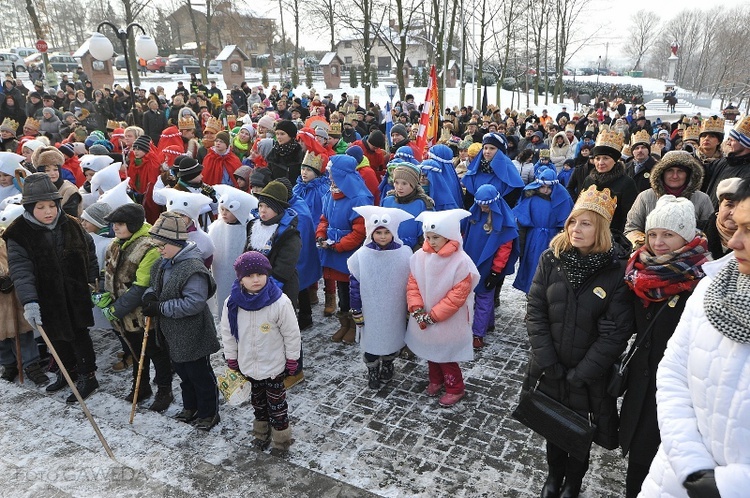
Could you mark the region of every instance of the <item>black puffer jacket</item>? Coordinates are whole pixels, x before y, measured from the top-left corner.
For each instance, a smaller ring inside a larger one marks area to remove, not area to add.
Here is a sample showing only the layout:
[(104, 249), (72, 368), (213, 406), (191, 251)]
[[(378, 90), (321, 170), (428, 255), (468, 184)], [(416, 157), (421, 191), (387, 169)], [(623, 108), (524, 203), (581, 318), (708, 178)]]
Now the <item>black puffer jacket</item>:
[(606, 173), (599, 173), (595, 168), (591, 171), (584, 181), (580, 191), (588, 189), (592, 185), (596, 185), (597, 190), (603, 190), (607, 187), (610, 191), (610, 195), (617, 197), (617, 205), (610, 224), (611, 228), (619, 231), (623, 231), (625, 226), (627, 215), (634, 203), (638, 193), (634, 180), (626, 175), (624, 166), (622, 162), (618, 161), (610, 171)]
[[(612, 261), (589, 278), (575, 291), (571, 285), (561, 262), (550, 249), (545, 251), (541, 258), (528, 295), (527, 328), (531, 345), (531, 356), (523, 388), (527, 390), (535, 384), (542, 374), (539, 390), (584, 415), (591, 412), (597, 425), (596, 443), (608, 449), (616, 449), (618, 422), (616, 400), (605, 392), (611, 367), (623, 351), (632, 332), (633, 312), (632, 295), (623, 279), (630, 247), (626, 239), (617, 235)], [(555, 380), (550, 368), (559, 363), (563, 370), (561, 378)], [(577, 387), (566, 380), (566, 373), (575, 383), (584, 382), (584, 387)]]

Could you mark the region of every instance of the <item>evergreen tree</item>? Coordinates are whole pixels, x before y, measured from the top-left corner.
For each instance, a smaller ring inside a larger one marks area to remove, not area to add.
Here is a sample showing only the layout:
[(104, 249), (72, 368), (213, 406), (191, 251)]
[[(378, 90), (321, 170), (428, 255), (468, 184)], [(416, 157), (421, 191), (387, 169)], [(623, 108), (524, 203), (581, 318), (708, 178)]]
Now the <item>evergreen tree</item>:
[(372, 88), (377, 88), (379, 83), (378, 82), (378, 74), (377, 70), (372, 70), (371, 79), (371, 84)]
[(261, 83), (264, 88), (268, 88), (269, 84), (268, 74), (267, 67), (264, 65), (262, 69), (262, 78)]
[(351, 88), (355, 88), (358, 86), (357, 73), (356, 69), (352, 67), (350, 67), (349, 72), (349, 77), (350, 81), (349, 81)]
[(313, 78), (312, 69), (310, 65), (306, 66), (305, 72), (306, 84), (308, 88), (312, 88), (313, 84)]
[(298, 68), (294, 67), (292, 70), (291, 74), (291, 78), (292, 88), (296, 88), (299, 84), (299, 79)]

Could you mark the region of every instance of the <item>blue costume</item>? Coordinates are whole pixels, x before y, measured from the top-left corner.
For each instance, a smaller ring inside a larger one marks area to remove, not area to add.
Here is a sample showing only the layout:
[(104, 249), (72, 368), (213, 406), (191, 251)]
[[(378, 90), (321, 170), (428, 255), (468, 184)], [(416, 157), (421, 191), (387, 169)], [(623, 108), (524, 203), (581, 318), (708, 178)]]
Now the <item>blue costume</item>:
[[(404, 245), (414, 249), (423, 233), (422, 230), (422, 223), (412, 220), (404, 220), (399, 226), (398, 233), (398, 237), (402, 240)], [(381, 202), (381, 206), (400, 209), (411, 214), (416, 218), (421, 212), (429, 210), (424, 200), (417, 198), (408, 203), (402, 204), (397, 202), (395, 195), (389, 195)]]
[(323, 198), (329, 193), (330, 187), (330, 182), (328, 176), (322, 175), (307, 183), (303, 182), (299, 176), (293, 190), (294, 194), (304, 200), (308, 207), (314, 223), (316, 227), (322, 213), (322, 206)]
[(295, 211), (297, 215), (298, 221), (297, 228), (300, 234), (302, 245), (302, 250), (297, 265), (300, 289), (306, 289), (319, 281), (322, 275), (322, 270), (319, 257), (316, 251), (312, 251), (316, 247), (315, 232), (317, 226), (316, 222), (311, 215), (309, 208), (305, 201), (296, 195), (293, 195), (289, 200), (290, 207), (287, 211)]
[(428, 194), (435, 202), (434, 211), (442, 211), (461, 208), (462, 204), (455, 199), (452, 187), (448, 182), (451, 178), (443, 173), (444, 165), (432, 159), (427, 159), (422, 162), (421, 167), (421, 172), (426, 175), (430, 185), (425, 189)]
[[(478, 189), (485, 184), (489, 184), (495, 187), (502, 197), (504, 197), (516, 189), (523, 188), (525, 184), (515, 166), (505, 153), (506, 147), (498, 147), (498, 151), (489, 164), (485, 161), (482, 153), (479, 153), (469, 165), (466, 173), (462, 179), (463, 184), (469, 194), (475, 195)], [(507, 141), (504, 136), (495, 134), (487, 134), (490, 135), (496, 135), (501, 138), (501, 142), (507, 144)]]
[[(525, 242), (518, 272), (512, 286), (528, 294), (541, 255), (548, 247), (550, 242), (563, 226), (573, 207), (574, 203), (568, 192), (555, 178), (555, 173), (553, 169), (547, 169), (542, 171), (536, 181), (529, 184), (524, 190), (524, 194), (518, 204), (513, 211), (521, 230), (525, 232)], [(551, 185), (552, 191), (549, 198), (539, 195), (537, 191), (542, 185)]]
[(460, 180), (457, 175), (453, 161), (453, 152), (448, 146), (441, 144), (430, 147), (428, 154), (428, 158), (437, 162), (441, 167), (441, 174), (443, 175), (446, 186), (449, 188), (456, 202), (458, 207), (463, 206), (463, 191)]

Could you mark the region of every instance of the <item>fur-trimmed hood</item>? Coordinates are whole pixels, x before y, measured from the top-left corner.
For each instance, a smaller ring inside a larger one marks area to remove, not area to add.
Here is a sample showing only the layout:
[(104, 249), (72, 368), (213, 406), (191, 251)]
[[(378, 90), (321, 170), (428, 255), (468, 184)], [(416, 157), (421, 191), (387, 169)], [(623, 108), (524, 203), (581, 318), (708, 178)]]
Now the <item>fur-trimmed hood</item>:
[(687, 152), (679, 151), (670, 151), (659, 161), (654, 165), (651, 171), (650, 182), (651, 186), (659, 198), (666, 193), (663, 180), (663, 173), (671, 167), (679, 165), (690, 167), (691, 171), (687, 187), (681, 196), (689, 199), (694, 192), (700, 189), (703, 181), (704, 173), (704, 169), (700, 162), (693, 156)]

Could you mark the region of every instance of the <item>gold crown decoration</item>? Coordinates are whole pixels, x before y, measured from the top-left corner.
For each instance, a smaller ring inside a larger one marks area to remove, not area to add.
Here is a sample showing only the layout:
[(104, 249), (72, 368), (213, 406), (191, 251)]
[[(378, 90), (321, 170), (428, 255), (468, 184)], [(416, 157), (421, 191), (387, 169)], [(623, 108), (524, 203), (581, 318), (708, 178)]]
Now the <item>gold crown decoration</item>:
[(650, 148), (651, 142), (651, 138), (647, 130), (640, 130), (631, 136), (631, 140), (630, 144), (631, 148), (635, 147), (636, 145), (641, 144), (645, 145)]
[(700, 137), (701, 129), (698, 125), (691, 125), (684, 130), (683, 137), (683, 141), (691, 141), (698, 142)]
[(203, 131), (211, 131), (215, 134), (223, 130), (223, 126), (220, 120), (214, 117), (210, 117), (207, 121)]
[(617, 151), (621, 151), (623, 146), (624, 140), (623, 136), (619, 133), (614, 131), (607, 130), (603, 130), (598, 133), (595, 144), (596, 147), (608, 147), (613, 149)]
[(330, 124), (330, 128), (328, 131), (329, 136), (338, 137), (340, 137), (342, 133), (342, 128), (341, 123), (337, 122), (333, 122)]
[(0, 125), (0, 131), (4, 130), (15, 134), (18, 128), (19, 124), (18, 122), (10, 118), (6, 117)]
[(34, 119), (33, 117), (28, 117), (24, 124), (24, 128), (29, 128), (33, 129), (37, 131), (41, 128), (41, 124), (39, 120)]
[(357, 119), (357, 117), (355, 113), (350, 113), (346, 114), (344, 123), (346, 124), (350, 124), (351, 125), (353, 121)]
[(592, 211), (604, 217), (607, 221), (611, 222), (614, 213), (617, 206), (617, 196), (612, 196), (609, 188), (605, 188), (601, 191), (597, 189), (596, 185), (591, 185), (589, 188), (581, 192), (574, 206), (573, 210), (582, 209)]
[(310, 151), (307, 151), (304, 157), (302, 162), (302, 166), (305, 166), (315, 170), (320, 173), (323, 167), (323, 155), (317, 155)]
[(81, 122), (85, 120), (89, 117), (90, 113), (89, 109), (81, 108), (77, 117), (77, 121)]
[(678, 124), (677, 127), (678, 130), (684, 130), (686, 129), (688, 125), (683, 122), (682, 122)]
[(109, 130), (113, 130), (120, 127), (118, 122), (113, 120), (108, 119), (106, 125), (106, 129)]
[(722, 136), (724, 135), (725, 123), (725, 119), (721, 117), (714, 115), (702, 121), (700, 130), (700, 134), (707, 133), (712, 133), (719, 134)]
[(195, 121), (192, 116), (185, 116), (187, 117), (183, 117), (179, 118), (178, 123), (178, 129), (183, 130), (191, 129), (195, 129)]
[[(734, 131), (744, 136), (749, 138), (745, 139), (750, 141), (750, 115), (746, 115), (740, 119), (737, 119), (733, 130)], [(745, 143), (742, 144), (748, 147)]]
[(632, 157), (632, 151), (630, 145), (626, 144), (623, 147), (621, 152), (622, 156), (631, 157)]
[(550, 150), (548, 149), (540, 149), (539, 152), (539, 157), (540, 159), (544, 158), (549, 159), (550, 157)]
[(597, 127), (592, 124), (588, 124), (585, 130), (587, 132), (595, 132)]
[(565, 128), (565, 132), (569, 132), (568, 131), (575, 133), (575, 124), (571, 123), (568, 123)]

